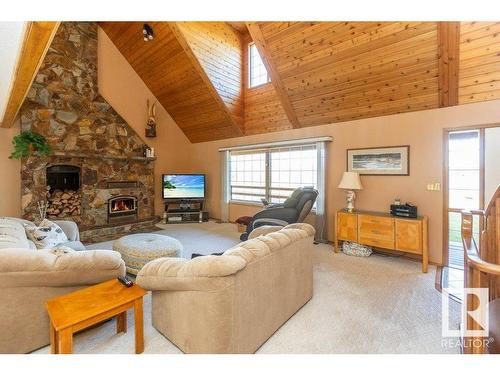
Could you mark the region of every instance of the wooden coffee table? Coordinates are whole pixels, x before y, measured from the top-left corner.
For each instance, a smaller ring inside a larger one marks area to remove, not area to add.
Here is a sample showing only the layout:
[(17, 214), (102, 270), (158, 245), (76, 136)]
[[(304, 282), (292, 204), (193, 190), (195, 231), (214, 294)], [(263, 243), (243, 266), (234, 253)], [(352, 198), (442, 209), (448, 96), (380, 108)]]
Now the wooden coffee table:
[(143, 297), (147, 292), (135, 284), (128, 289), (116, 279), (48, 300), (46, 306), (50, 319), (51, 354), (71, 354), (73, 349), (73, 334), (91, 326), (116, 316), (117, 320), (117, 333), (127, 332), (127, 310), (133, 308), (135, 312), (135, 346), (136, 354), (142, 353), (144, 349), (143, 326)]

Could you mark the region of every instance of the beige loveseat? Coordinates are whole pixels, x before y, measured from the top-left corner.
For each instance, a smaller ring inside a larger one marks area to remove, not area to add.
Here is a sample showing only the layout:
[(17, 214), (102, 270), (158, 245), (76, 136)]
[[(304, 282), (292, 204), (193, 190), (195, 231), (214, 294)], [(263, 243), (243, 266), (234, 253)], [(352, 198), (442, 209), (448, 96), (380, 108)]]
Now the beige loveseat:
[(13, 249), (0, 249), (0, 353), (26, 353), (49, 344), (49, 320), (44, 304), (47, 299), (60, 295), (125, 274), (125, 265), (118, 252), (102, 250), (88, 251), (78, 251), (70, 250), (66, 253), (52, 250)]
[(137, 283), (144, 288), (152, 291), (152, 325), (185, 353), (253, 353), (283, 324), (311, 298), (313, 293), (312, 254), (314, 228), (307, 224), (290, 224), (283, 229), (275, 228), (257, 230), (251, 234), (250, 239), (228, 250), (221, 256), (203, 256), (190, 260), (179, 258), (161, 258), (148, 263), (138, 274)]

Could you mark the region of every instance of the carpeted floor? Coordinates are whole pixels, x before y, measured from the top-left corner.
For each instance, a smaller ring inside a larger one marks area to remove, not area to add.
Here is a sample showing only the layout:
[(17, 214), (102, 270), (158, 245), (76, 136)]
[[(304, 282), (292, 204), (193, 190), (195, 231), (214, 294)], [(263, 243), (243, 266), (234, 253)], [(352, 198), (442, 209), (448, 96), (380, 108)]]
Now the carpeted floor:
[[(444, 349), (441, 345), (441, 294), (434, 288), (435, 268), (431, 266), (427, 275), (420, 272), (420, 263), (401, 258), (373, 255), (368, 258), (359, 258), (333, 253), (330, 245), (316, 245), (314, 255), (314, 297), (288, 321), (259, 349), (258, 353), (427, 353), (458, 353), (458, 349)], [(184, 247), (184, 257), (189, 258), (192, 252), (207, 253), (222, 251), (238, 242), (239, 235), (234, 225), (210, 222), (202, 224), (162, 225), (161, 233), (180, 239)], [(134, 350), (133, 316), (130, 312), (128, 333), (115, 334), (115, 321), (110, 321), (90, 330), (77, 334), (74, 340), (74, 353), (132, 354)], [(173, 354), (182, 353), (177, 348), (151, 326), (151, 303), (149, 293), (145, 300), (145, 353), (160, 353)], [(451, 326), (457, 327), (460, 319), (460, 304), (451, 301)], [(111, 249), (112, 241), (88, 246), (93, 249)], [(35, 353), (49, 353), (49, 348), (45, 347)]]
[[(178, 239), (182, 244), (184, 248), (182, 257), (190, 259), (192, 253), (207, 254), (218, 252), (222, 252), (240, 242), (239, 238), (240, 234), (236, 229), (236, 225), (232, 224), (219, 224), (213, 221), (200, 224), (157, 224), (159, 231), (154, 233), (167, 235)], [(88, 249), (112, 249), (112, 245), (114, 241), (108, 241), (87, 246)]]

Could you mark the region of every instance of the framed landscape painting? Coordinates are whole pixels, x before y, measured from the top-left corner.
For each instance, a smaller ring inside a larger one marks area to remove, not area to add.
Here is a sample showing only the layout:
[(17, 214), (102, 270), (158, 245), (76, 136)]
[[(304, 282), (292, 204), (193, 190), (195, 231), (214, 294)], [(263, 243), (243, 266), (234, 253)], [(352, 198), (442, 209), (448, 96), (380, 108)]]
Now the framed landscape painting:
[(347, 149), (347, 170), (353, 172), (357, 172), (361, 175), (382, 175), (405, 176), (409, 176), (409, 146), (396, 146), (392, 147), (386, 147), (355, 149)]

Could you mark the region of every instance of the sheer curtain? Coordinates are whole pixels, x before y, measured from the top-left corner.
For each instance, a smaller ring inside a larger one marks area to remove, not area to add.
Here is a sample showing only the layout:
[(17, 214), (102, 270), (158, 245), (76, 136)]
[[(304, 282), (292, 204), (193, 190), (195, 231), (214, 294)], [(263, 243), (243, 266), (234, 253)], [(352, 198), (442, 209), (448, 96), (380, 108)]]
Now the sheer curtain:
[(221, 211), (220, 218), (221, 222), (229, 222), (229, 216), (230, 182), (230, 150), (220, 151), (221, 159)]
[(325, 204), (326, 198), (326, 141), (320, 141), (316, 142), (317, 162), (317, 185), (318, 195), (316, 203), (316, 207), (315, 228), (316, 230), (315, 241), (326, 243), (327, 241), (325, 230), (326, 226)]

